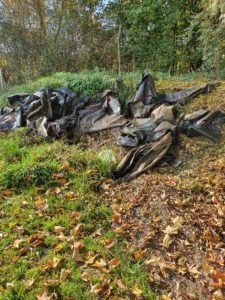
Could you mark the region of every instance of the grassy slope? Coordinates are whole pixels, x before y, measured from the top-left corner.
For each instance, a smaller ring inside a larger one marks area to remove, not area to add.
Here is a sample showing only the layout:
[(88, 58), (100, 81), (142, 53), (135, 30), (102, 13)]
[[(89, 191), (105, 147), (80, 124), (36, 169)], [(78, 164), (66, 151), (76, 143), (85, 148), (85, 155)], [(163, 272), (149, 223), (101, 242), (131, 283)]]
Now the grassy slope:
[[(49, 295), (56, 293), (59, 299), (87, 299), (96, 298), (96, 293), (103, 291), (108, 292), (110, 286), (113, 295), (120, 297), (114, 299), (130, 299), (141, 292), (148, 299), (154, 299), (154, 295), (149, 286), (149, 276), (142, 259), (135, 259), (134, 254), (137, 249), (128, 247), (126, 239), (111, 230), (111, 219), (115, 223), (120, 222), (107, 201), (103, 202), (104, 196), (113, 163), (99, 159), (95, 151), (87, 150), (83, 144), (81, 148), (66, 145), (62, 142), (46, 143), (40, 138), (35, 138), (25, 128), (6, 136), (1, 136), (0, 145), (0, 215), (1, 219), (0, 232), (1, 269), (0, 278), (0, 299), (34, 299), (44, 291)], [(194, 172), (196, 167), (200, 167), (203, 162), (208, 162), (225, 152), (224, 142), (216, 145), (204, 139), (184, 139), (184, 144), (189, 145), (182, 147), (180, 153), (184, 159), (184, 164), (176, 170), (171, 170), (174, 175), (186, 179), (181, 188), (185, 188), (186, 184), (196, 190), (196, 184), (192, 186)], [(74, 80), (74, 74), (56, 74), (56, 75), (33, 82), (20, 87), (12, 87), (5, 91), (0, 100), (5, 99), (6, 94), (31, 91), (47, 86), (55, 87), (67, 85), (76, 89), (80, 85), (80, 92), (85, 92), (85, 86), (84, 81)], [(185, 110), (192, 111), (198, 108), (213, 108), (219, 106), (225, 110), (224, 84), (211, 95), (202, 96), (188, 105)], [(157, 81), (157, 89), (163, 91), (171, 91), (201, 84), (203, 80), (197, 82), (166, 80)], [(94, 95), (114, 81), (111, 75), (105, 74), (108, 79), (102, 82), (101, 76), (91, 87), (90, 78), (85, 82), (90, 84), (90, 93)], [(138, 74), (126, 77), (126, 82), (134, 87)], [(153, 172), (151, 183), (157, 178), (157, 173)], [(68, 269), (68, 277), (64, 278), (59, 274), (65, 274)], [(67, 84), (70, 78), (73, 84)], [(193, 172), (189, 176), (189, 169)], [(88, 78), (86, 73), (83, 78)], [(128, 90), (123, 95), (132, 91)], [(117, 211), (119, 205), (115, 205)]]
[[(142, 264), (135, 260), (133, 256), (133, 250), (126, 249), (126, 241), (112, 232), (110, 224), (112, 212), (108, 204), (100, 202), (99, 195), (113, 166), (113, 162), (99, 158), (95, 151), (87, 150), (82, 150), (74, 146), (67, 146), (62, 142), (46, 143), (39, 138), (32, 137), (27, 130), (22, 129), (0, 139), (0, 180), (1, 184), (0, 195), (0, 213), (1, 219), (0, 232), (1, 262), (0, 284), (1, 299), (34, 299), (46, 289), (48, 294), (55, 293), (59, 299), (91, 299), (90, 287), (97, 284), (92, 296), (96, 297), (95, 290), (107, 282), (113, 290), (113, 295), (123, 296), (124, 290), (118, 287), (119, 280), (123, 280), (124, 284), (127, 288), (126, 294), (130, 295), (139, 287), (149, 299), (153, 299), (154, 295), (148, 287), (147, 274)], [(64, 269), (69, 272), (68, 278), (62, 278), (62, 274)]]

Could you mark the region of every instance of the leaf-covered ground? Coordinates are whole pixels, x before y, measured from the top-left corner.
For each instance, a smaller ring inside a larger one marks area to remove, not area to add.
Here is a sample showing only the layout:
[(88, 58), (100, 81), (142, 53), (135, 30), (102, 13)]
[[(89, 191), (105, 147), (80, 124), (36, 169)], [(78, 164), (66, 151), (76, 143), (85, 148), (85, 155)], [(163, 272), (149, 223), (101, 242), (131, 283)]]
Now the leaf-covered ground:
[[(181, 141), (181, 147), (178, 153), (179, 158), (183, 160), (183, 164), (175, 169), (168, 167), (158, 167), (130, 182), (119, 184), (112, 184), (102, 197), (111, 203), (115, 214), (113, 225), (114, 231), (128, 239), (131, 248), (138, 248), (135, 256), (146, 264), (149, 274), (150, 286), (161, 294), (162, 299), (225, 299), (225, 269), (224, 264), (225, 248), (225, 135), (224, 129), (220, 144), (216, 144), (204, 138), (189, 138), (182, 136)], [(225, 84), (223, 84), (214, 92), (194, 100), (181, 110), (192, 112), (200, 108), (209, 109), (219, 108), (225, 112)], [(167, 90), (174, 90), (181, 87), (193, 86), (193, 83), (177, 82), (175, 89), (169, 82), (159, 82), (158, 85), (163, 86)]]
[[(40, 299), (44, 300), (57, 299), (73, 300), (79, 299), (157, 299), (168, 300), (173, 299), (224, 299), (225, 277), (224, 259), (225, 251), (224, 221), (225, 217), (225, 131), (220, 145), (203, 138), (190, 139), (183, 136), (178, 154), (183, 163), (180, 167), (174, 169), (168, 166), (158, 167), (130, 182), (117, 184), (109, 178), (115, 164), (114, 155), (119, 159), (126, 151), (116, 146), (115, 141), (118, 130), (85, 136), (79, 145), (69, 146), (62, 142), (47, 143), (27, 130), (23, 129), (8, 135), (0, 135), (0, 268), (0, 299)], [(218, 107), (225, 111), (225, 82), (213, 93), (198, 97), (181, 110), (191, 112), (200, 108), (212, 109)], [(156, 87), (162, 91), (172, 91), (201, 84), (202, 82), (171, 81), (159, 80)]]
[(8, 135), (2, 135), (0, 139), (0, 234), (0, 247), (1, 251), (0, 264), (0, 299), (10, 300), (35, 299), (43, 300), (56, 299), (95, 299), (101, 296), (105, 297), (113, 295), (114, 299), (133, 299), (141, 293), (150, 299), (154, 299), (154, 294), (149, 287), (148, 280), (148, 274), (143, 262), (135, 261), (133, 249), (128, 248), (126, 240), (115, 233), (111, 227), (112, 211), (107, 202), (103, 202), (100, 196), (114, 165), (114, 157), (112, 152), (112, 159), (105, 159), (104, 149), (100, 156), (96, 151), (85, 149), (85, 145), (73, 146), (68, 146), (62, 142), (46, 143), (39, 137), (34, 137), (31, 131), (23, 129)]

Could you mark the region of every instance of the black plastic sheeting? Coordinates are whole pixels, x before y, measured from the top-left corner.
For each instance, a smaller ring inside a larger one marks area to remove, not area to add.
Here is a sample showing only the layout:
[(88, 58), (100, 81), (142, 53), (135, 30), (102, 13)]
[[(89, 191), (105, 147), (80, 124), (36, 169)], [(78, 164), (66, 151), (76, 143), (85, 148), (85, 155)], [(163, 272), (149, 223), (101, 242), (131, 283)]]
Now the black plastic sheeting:
[(204, 136), (216, 142), (220, 142), (221, 134), (221, 126), (225, 121), (225, 114), (218, 110), (210, 111), (200, 110), (189, 115), (179, 115), (178, 105), (183, 105), (188, 101), (202, 94), (208, 93), (216, 88), (218, 84), (208, 84), (197, 88), (193, 88), (170, 94), (157, 94), (153, 77), (149, 74), (144, 74), (135, 95), (123, 111), (118, 96), (118, 81), (111, 90), (106, 90), (103, 94), (95, 99), (88, 96), (83, 96), (68, 88), (50, 89), (40, 90), (33, 94), (19, 94), (8, 97), (9, 104), (16, 108), (6, 107), (0, 109), (0, 131), (11, 130), (25, 126), (33, 128), (40, 134), (47, 138), (60, 138), (65, 137), (71, 143), (78, 141), (81, 134), (94, 132), (117, 127), (122, 127), (121, 133), (117, 139), (117, 144), (131, 149), (117, 167), (114, 173), (115, 178), (121, 180), (129, 180), (135, 177), (163, 161), (175, 166), (182, 162), (176, 159), (176, 149), (179, 144), (180, 132), (190, 137), (197, 136)]

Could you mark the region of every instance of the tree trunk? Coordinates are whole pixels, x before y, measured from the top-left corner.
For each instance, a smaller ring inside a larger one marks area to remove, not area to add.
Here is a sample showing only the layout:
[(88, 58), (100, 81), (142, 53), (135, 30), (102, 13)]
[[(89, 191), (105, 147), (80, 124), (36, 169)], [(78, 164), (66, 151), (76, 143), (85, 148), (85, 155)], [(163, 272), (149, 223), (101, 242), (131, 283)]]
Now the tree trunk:
[(119, 28), (118, 35), (117, 44), (117, 48), (118, 64), (118, 75), (122, 74), (121, 73), (121, 49), (120, 44), (121, 40), (121, 36), (122, 28), (120, 23)]
[(0, 70), (0, 86), (3, 91), (4, 84), (3, 75), (1, 67)]

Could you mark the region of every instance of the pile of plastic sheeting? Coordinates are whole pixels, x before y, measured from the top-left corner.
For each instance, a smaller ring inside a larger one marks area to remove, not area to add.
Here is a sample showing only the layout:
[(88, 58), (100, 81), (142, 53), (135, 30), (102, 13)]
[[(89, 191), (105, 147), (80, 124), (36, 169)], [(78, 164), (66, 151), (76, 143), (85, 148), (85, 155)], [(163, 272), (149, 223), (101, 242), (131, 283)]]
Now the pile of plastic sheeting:
[(180, 132), (190, 137), (202, 135), (216, 142), (221, 139), (221, 126), (225, 121), (225, 114), (217, 110), (209, 112), (204, 110), (200, 110), (189, 115), (179, 115), (178, 105), (183, 105), (189, 100), (203, 94), (208, 93), (217, 87), (217, 84), (210, 84), (197, 88), (193, 88), (170, 94), (160, 94), (156, 92), (154, 80), (150, 74), (144, 74), (136, 93), (123, 111), (122, 109), (116, 89), (107, 90), (99, 97), (95, 99), (88, 96), (82, 96), (67, 88), (41, 90), (33, 94), (20, 94), (7, 97), (11, 107), (0, 108), (0, 131), (11, 130), (25, 126), (33, 128), (40, 134), (47, 138), (57, 138), (66, 137), (70, 143), (79, 140), (79, 135), (117, 127), (122, 127), (121, 132), (117, 139), (117, 144), (131, 149), (118, 165), (114, 173), (115, 178), (121, 180), (129, 180), (135, 177), (163, 161), (176, 166), (181, 163), (176, 158), (176, 151), (175, 147), (179, 145)]
[(117, 93), (112, 90), (108, 90), (103, 93), (103, 95), (96, 99), (93, 99), (88, 96), (82, 96), (74, 92), (68, 88), (62, 88), (58, 89), (53, 89), (41, 90), (33, 94), (23, 94), (13, 95), (8, 98), (9, 104), (18, 106), (15, 112), (9, 108), (4, 108), (0, 116), (0, 130), (12, 130), (23, 126), (27, 126), (36, 129), (38, 133), (45, 137), (54, 138), (66, 137), (69, 141), (73, 141), (75, 137), (79, 137), (81, 132), (93, 132), (106, 129), (124, 125), (127, 121), (123, 115), (121, 115), (121, 107), (117, 97)]

